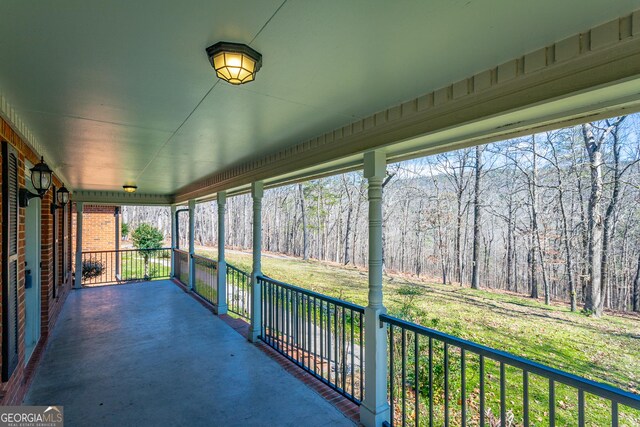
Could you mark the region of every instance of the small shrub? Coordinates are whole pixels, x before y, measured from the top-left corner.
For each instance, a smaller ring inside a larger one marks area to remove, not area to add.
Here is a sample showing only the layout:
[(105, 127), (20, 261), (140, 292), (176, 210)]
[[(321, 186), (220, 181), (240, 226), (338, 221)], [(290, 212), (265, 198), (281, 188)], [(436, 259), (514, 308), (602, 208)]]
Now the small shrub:
[(160, 249), (162, 246), (162, 242), (164, 237), (162, 232), (158, 229), (146, 223), (143, 223), (134, 230), (131, 236), (134, 247), (141, 249)]
[(126, 238), (128, 235), (130, 230), (128, 224), (123, 222), (121, 225), (121, 232), (122, 238)]
[(86, 260), (82, 262), (82, 278), (86, 280), (87, 279), (95, 278), (101, 276), (104, 269), (104, 266), (102, 262), (95, 260)]
[(147, 249), (147, 250), (140, 252), (144, 260), (144, 267), (145, 271), (144, 276), (146, 280), (150, 277), (149, 270), (149, 259), (154, 251), (148, 251), (148, 249), (153, 250), (162, 248), (162, 242), (164, 237), (162, 232), (149, 224), (143, 223), (134, 230), (131, 236), (134, 246), (139, 249)]

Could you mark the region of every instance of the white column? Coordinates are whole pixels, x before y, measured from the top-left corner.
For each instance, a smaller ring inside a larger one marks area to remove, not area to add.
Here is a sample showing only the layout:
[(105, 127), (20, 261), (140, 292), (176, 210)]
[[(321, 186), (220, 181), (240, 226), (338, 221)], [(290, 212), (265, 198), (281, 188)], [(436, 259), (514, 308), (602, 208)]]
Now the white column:
[(75, 277), (75, 289), (82, 289), (82, 240), (83, 218), (83, 202), (76, 202), (76, 245), (75, 264), (76, 268)]
[(189, 222), (189, 287), (192, 291), (195, 287), (196, 280), (195, 279), (195, 263), (192, 255), (195, 254), (195, 246), (194, 242), (195, 228), (195, 218), (194, 214), (195, 206), (195, 200), (189, 200), (188, 204)]
[(114, 237), (115, 245), (115, 251), (116, 249), (115, 258), (115, 271), (117, 280), (120, 276), (121, 271), (120, 270), (121, 265), (120, 256), (120, 245), (121, 235), (120, 216), (121, 214), (120, 207), (116, 207), (114, 212), (115, 222), (115, 239)]
[(365, 310), (365, 396), (360, 409), (360, 422), (366, 427), (379, 427), (384, 422), (389, 420), (390, 413), (387, 398), (387, 368), (386, 364), (387, 350), (387, 331), (386, 326), (380, 326), (379, 316), (386, 312), (383, 302), (382, 275), (382, 184), (386, 171), (386, 159), (384, 153), (376, 151), (365, 153), (364, 159), (364, 175), (368, 180), (369, 220), (369, 247), (368, 304)]
[(218, 221), (218, 255), (217, 278), (217, 314), (219, 315), (227, 313), (227, 294), (226, 271), (225, 248), (225, 218), (226, 192), (222, 191), (217, 193)]
[(253, 182), (251, 191), (253, 202), (253, 265), (251, 279), (251, 311), (250, 328), (248, 336), (249, 341), (256, 343), (261, 332), (261, 296), (260, 287), (257, 278), (261, 273), (261, 234), (262, 230), (261, 217), (261, 203), (263, 195), (263, 182)]
[(177, 236), (176, 229), (177, 231), (176, 212), (176, 205), (171, 205), (170, 219), (171, 227), (171, 260), (170, 273), (170, 277), (174, 277), (176, 271), (175, 267), (176, 259), (174, 251), (176, 248)]

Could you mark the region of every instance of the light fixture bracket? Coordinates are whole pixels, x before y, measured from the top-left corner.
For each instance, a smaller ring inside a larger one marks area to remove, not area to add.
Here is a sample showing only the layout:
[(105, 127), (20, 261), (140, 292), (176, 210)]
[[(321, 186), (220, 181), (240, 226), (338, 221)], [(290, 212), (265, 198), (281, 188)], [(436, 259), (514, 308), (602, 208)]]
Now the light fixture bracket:
[(30, 191), (25, 188), (20, 188), (18, 197), (19, 199), (19, 207), (24, 208), (28, 207), (29, 203), (29, 200), (35, 198), (42, 198), (43, 195), (38, 194), (30, 192)]

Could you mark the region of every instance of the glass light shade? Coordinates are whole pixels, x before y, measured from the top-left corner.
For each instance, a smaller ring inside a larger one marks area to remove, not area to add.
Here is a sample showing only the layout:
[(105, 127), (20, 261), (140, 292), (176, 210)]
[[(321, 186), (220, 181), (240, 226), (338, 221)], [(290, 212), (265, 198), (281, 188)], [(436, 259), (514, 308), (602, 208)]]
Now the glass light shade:
[(261, 66), (263, 56), (246, 45), (233, 43), (220, 42), (207, 48), (207, 52), (211, 63), (219, 78), (235, 85), (247, 83), (255, 79), (255, 75)]
[(60, 189), (59, 188), (56, 195), (57, 203), (62, 206), (66, 205), (69, 201), (70, 194), (67, 188), (63, 185)]
[(51, 185), (52, 177), (52, 171), (44, 161), (42, 156), (41, 161), (36, 165), (30, 169), (31, 173), (31, 181), (34, 188), (38, 193), (42, 197), (47, 192)]
[(129, 185), (124, 185), (123, 188), (124, 191), (128, 193), (133, 193), (137, 190), (137, 186)]

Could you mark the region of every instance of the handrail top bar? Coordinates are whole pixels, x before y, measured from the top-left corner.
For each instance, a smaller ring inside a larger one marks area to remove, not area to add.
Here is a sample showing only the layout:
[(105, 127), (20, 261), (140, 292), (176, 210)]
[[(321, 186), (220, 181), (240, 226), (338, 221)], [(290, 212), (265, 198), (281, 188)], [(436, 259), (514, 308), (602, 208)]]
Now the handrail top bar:
[(292, 285), (267, 277), (263, 275), (259, 275), (257, 278), (258, 281), (265, 282), (269, 282), (276, 285), (310, 296), (344, 307), (348, 308), (361, 313), (364, 313), (365, 308), (356, 304), (345, 301), (325, 295), (321, 294), (302, 288)]
[(245, 271), (231, 264), (227, 263), (226, 264), (227, 270), (233, 270), (238, 272), (248, 277), (250, 276), (250, 273), (248, 273)]
[(175, 248), (172, 250), (178, 253), (185, 254), (187, 254), (188, 256), (189, 252), (187, 251)]
[(192, 254), (191, 256), (196, 259), (197, 259), (209, 262), (216, 263), (217, 265), (218, 261), (201, 255), (196, 254)]
[(103, 250), (87, 251), (83, 251), (80, 253), (84, 254), (107, 253), (125, 252), (148, 251), (157, 251), (170, 250), (173, 248), (169, 247), (164, 247), (162, 248), (130, 248), (114, 250)]
[(410, 322), (395, 318), (386, 314), (380, 314), (380, 322), (385, 322), (432, 338), (436, 338), (444, 342), (500, 362), (505, 362), (510, 365), (531, 373), (547, 377), (552, 380), (580, 389), (590, 393), (622, 404), (635, 409), (640, 409), (640, 396), (609, 385), (577, 376), (512, 354), (504, 351), (498, 350), (460, 338)]

